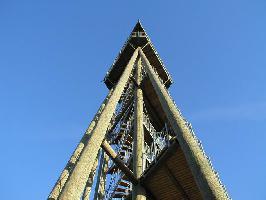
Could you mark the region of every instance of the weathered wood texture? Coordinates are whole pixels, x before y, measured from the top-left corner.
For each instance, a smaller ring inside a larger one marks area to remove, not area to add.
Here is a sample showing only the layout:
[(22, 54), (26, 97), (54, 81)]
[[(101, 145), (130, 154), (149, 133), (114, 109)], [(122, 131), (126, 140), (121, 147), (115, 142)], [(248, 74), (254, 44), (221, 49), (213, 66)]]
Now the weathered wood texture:
[(85, 187), (84, 191), (82, 195), (82, 200), (88, 200), (90, 196), (91, 190), (93, 183), (94, 178), (96, 173), (96, 170), (98, 165), (99, 153), (101, 151), (99, 151), (97, 156), (95, 160), (89, 176), (87, 181)]
[(139, 50), (141, 57), (143, 60), (144, 66), (149, 78), (158, 97), (164, 111), (176, 135), (180, 145), (183, 151), (190, 168), (191, 169), (197, 184), (205, 200), (222, 199), (228, 199), (227, 195), (222, 187), (213, 171), (210, 166), (207, 159), (203, 154), (195, 139), (191, 133), (184, 120), (178, 111), (176, 107), (167, 90), (161, 82), (158, 76), (145, 55), (142, 50)]
[(90, 137), (90, 135), (94, 128), (98, 119), (101, 114), (103, 110), (113, 91), (113, 90), (114, 89), (110, 90), (107, 96), (101, 105), (90, 124), (82, 138), (76, 148), (69, 160), (52, 190), (48, 198), (48, 200), (57, 200), (65, 185), (65, 184), (74, 168), (74, 167), (79, 159), (82, 152)]
[(187, 163), (184, 155), (177, 141), (173, 142), (169, 148), (160, 155), (157, 162), (148, 169), (147, 170), (141, 180), (141, 182), (157, 199), (164, 200), (174, 199), (195, 200), (203, 200), (203, 198)]
[(123, 73), (113, 91), (97, 121), (89, 139), (80, 155), (79, 159), (76, 163), (73, 170), (68, 179), (59, 197), (60, 200), (78, 200), (81, 196), (93, 164), (93, 161), (96, 157), (101, 144), (104, 139), (110, 121), (126, 84), (131, 74), (136, 58), (138, 54), (138, 48), (134, 53), (126, 67)]
[[(135, 76), (136, 83), (137, 85), (135, 88), (134, 101), (135, 105), (134, 106), (134, 133), (133, 154), (133, 172), (137, 179), (139, 179), (140, 178), (143, 171), (143, 163), (144, 141), (144, 137), (143, 116), (143, 96), (142, 89), (139, 87), (141, 83), (142, 77), (141, 70), (142, 72), (141, 59), (138, 59)], [(146, 196), (144, 188), (139, 184), (133, 186), (132, 196), (132, 200), (145, 200)]]
[[(207, 157), (203, 154), (198, 142), (192, 134), (184, 119), (178, 110), (167, 89), (172, 83), (172, 79), (163, 64), (145, 31), (138, 21), (128, 40), (104, 79), (106, 86), (110, 89), (109, 93), (96, 114), (52, 190), (47, 200), (80, 200), (81, 196), (83, 200), (88, 200), (91, 190), (95, 173), (98, 163), (97, 154), (101, 146), (106, 153), (101, 160), (103, 162), (100, 167), (98, 182), (94, 199), (103, 199), (105, 187), (105, 183), (107, 168), (106, 162), (109, 156), (125, 175), (123, 178), (130, 180), (133, 184), (133, 191), (127, 198), (134, 200), (156, 199), (165, 200), (174, 200), (178, 199), (191, 200), (225, 200), (229, 199), (225, 189), (223, 188), (208, 161)], [(130, 80), (135, 82), (134, 101), (128, 101), (127, 106), (134, 106), (134, 129), (133, 162), (127, 167), (105, 139), (106, 134), (112, 132), (119, 120), (127, 109), (123, 110), (120, 115), (116, 116), (115, 124), (111, 122), (117, 104), (126, 85)], [(169, 124), (174, 133), (171, 133), (173, 143), (162, 151), (157, 159), (152, 162), (148, 169), (143, 173), (143, 164), (144, 142), (151, 142), (146, 138), (147, 131), (143, 126), (143, 109), (144, 103), (150, 119), (156, 130), (162, 130), (166, 124)], [(145, 70), (148, 76), (142, 78), (142, 70)], [(136, 67), (134, 80), (132, 77), (133, 68)]]
[(112, 148), (105, 139), (102, 144), (102, 147), (103, 149), (106, 153), (114, 162), (121, 170), (130, 181), (134, 184), (138, 184), (138, 180), (131, 170), (129, 169), (119, 157), (119, 156)]

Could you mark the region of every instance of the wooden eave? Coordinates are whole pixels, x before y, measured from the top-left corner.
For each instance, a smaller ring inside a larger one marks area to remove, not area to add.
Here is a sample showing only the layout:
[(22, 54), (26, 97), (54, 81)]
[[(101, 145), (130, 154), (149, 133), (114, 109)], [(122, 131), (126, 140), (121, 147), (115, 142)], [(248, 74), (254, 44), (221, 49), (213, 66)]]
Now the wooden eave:
[(153, 67), (154, 67), (167, 88), (169, 88), (172, 83), (172, 79), (171, 79), (170, 75), (164, 66), (162, 61), (159, 56), (150, 39), (146, 33), (140, 22), (138, 21), (126, 42), (122, 48), (119, 54), (110, 68), (106, 75), (104, 79), (104, 81), (108, 89), (110, 89), (116, 84), (123, 72), (125, 67), (129, 61), (134, 52), (135, 48), (141, 47), (144, 53)]
[(149, 191), (155, 199), (166, 200), (177, 200), (175, 199), (186, 200), (192, 199), (195, 200), (203, 200), (202, 196), (193, 176), (191, 171), (187, 163), (184, 155), (176, 139), (174, 139), (170, 146), (166, 148), (162, 151), (158, 157), (146, 170), (142, 176), (140, 180), (145, 189), (149, 190)]

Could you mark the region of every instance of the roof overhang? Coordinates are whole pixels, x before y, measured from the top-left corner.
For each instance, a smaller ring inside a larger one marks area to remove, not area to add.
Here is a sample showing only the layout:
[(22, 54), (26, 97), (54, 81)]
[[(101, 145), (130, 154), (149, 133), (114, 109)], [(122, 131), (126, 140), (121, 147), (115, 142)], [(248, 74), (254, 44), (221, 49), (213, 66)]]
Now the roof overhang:
[(117, 83), (125, 68), (136, 48), (141, 47), (143, 51), (150, 63), (155, 69), (160, 77), (167, 88), (172, 84), (172, 80), (169, 73), (168, 72), (164, 66), (162, 61), (159, 56), (150, 39), (146, 33), (140, 22), (138, 21), (126, 42), (122, 48), (119, 54), (110, 68), (106, 75), (104, 79), (106, 86), (110, 89)]

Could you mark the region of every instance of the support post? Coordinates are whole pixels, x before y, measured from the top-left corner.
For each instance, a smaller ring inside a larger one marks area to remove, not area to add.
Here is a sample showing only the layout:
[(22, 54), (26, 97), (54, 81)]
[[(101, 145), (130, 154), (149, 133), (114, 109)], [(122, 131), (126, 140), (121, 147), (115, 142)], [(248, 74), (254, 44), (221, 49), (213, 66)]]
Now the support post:
[(67, 164), (61, 174), (51, 192), (48, 198), (48, 200), (57, 200), (65, 184), (69, 177), (69, 176), (74, 168), (75, 165), (79, 159), (80, 156), (82, 151), (83, 151), (85, 145), (88, 141), (90, 137), (90, 135), (94, 128), (98, 119), (102, 112), (107, 102), (112, 94), (113, 90), (114, 89), (111, 89), (103, 102), (98, 110), (90, 124), (82, 138), (76, 148), (69, 160)]
[[(143, 118), (143, 95), (142, 90), (140, 86), (142, 79), (142, 69), (141, 58), (139, 57), (136, 70), (135, 77), (136, 82), (137, 86), (135, 87), (134, 102), (134, 134), (133, 155), (133, 172), (137, 179), (139, 179), (140, 178), (143, 171), (143, 161), (144, 143), (144, 139)], [(139, 184), (133, 186), (132, 196), (132, 200), (145, 200), (146, 198), (146, 193), (144, 188)]]
[(118, 153), (117, 155), (116, 153), (108, 143), (106, 140), (104, 140), (101, 146), (106, 153), (114, 162), (120, 169), (131, 182), (135, 185), (139, 184), (138, 183), (138, 179), (134, 176), (133, 172), (129, 169), (119, 157)]
[(196, 140), (191, 133), (187, 126), (185, 121), (177, 109), (167, 90), (161, 82), (158, 76), (146, 57), (142, 50), (138, 50), (140, 51), (140, 55), (143, 60), (144, 66), (149, 78), (156, 93), (169, 122), (171, 125), (177, 137), (177, 139), (189, 165), (193, 175), (204, 199), (207, 200), (211, 200), (215, 199), (218, 200), (222, 200), (229, 199), (221, 184), (219, 183), (217, 178), (209, 164), (207, 158), (203, 154)]
[(86, 184), (82, 197), (82, 200), (89, 200), (90, 195), (92, 186), (93, 185), (93, 181), (96, 173), (96, 171), (98, 164), (99, 155), (100, 151), (99, 150), (97, 158), (95, 160), (89, 176), (87, 181)]
[(130, 76), (136, 59), (138, 54), (138, 49), (136, 49), (124, 70), (124, 71), (118, 82), (114, 87), (115, 87), (111, 95), (96, 122), (94, 130), (92, 132), (88, 141), (85, 145), (80, 155), (79, 159), (76, 163), (73, 170), (65, 184), (59, 197), (59, 200), (79, 200), (81, 196), (94, 161), (96, 157), (101, 144), (106, 134), (109, 123), (115, 110), (117, 104), (119, 100), (127, 82)]

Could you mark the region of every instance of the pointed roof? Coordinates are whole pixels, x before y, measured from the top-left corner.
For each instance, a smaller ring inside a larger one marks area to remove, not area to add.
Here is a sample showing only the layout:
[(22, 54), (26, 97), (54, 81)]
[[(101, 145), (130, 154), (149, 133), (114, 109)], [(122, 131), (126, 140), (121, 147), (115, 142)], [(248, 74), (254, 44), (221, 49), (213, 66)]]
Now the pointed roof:
[(148, 36), (139, 20), (138, 21), (132, 31), (126, 42), (119, 53), (119, 54), (105, 76), (104, 81), (107, 87), (110, 89), (116, 84), (123, 72), (125, 67), (133, 54), (135, 49), (139, 47), (141, 47), (146, 56), (151, 64), (156, 70), (162, 80), (167, 88), (172, 84), (172, 80), (169, 73), (168, 72), (164, 66), (162, 61), (159, 56), (150, 39)]

